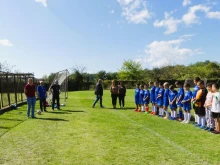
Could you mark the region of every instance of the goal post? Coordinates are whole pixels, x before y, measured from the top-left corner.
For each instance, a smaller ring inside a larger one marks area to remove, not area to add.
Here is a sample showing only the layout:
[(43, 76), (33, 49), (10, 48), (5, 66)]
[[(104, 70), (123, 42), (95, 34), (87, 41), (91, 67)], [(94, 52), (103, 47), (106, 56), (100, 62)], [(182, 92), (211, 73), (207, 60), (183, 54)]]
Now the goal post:
[(55, 72), (55, 76), (52, 82), (49, 87), (49, 89), (47, 93), (47, 102), (50, 104), (52, 100), (52, 94), (50, 90), (52, 86), (55, 82), (55, 80), (58, 80), (58, 84), (60, 85), (60, 92), (61, 90), (60, 97), (60, 104), (66, 104), (66, 99), (68, 99), (68, 82), (69, 72), (66, 68), (66, 70), (60, 71), (56, 73)]

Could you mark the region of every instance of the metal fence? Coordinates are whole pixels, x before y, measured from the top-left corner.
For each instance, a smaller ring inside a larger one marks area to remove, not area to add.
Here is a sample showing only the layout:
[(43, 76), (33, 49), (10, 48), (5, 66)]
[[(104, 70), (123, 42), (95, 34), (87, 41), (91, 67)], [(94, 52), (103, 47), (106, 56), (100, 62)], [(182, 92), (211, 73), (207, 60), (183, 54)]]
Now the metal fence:
[(24, 94), (24, 86), (26, 85), (28, 78), (33, 78), (34, 81), (34, 75), (31, 73), (14, 73), (0, 72), (0, 109), (2, 109), (11, 105), (21, 103), (26, 101), (26, 98)]

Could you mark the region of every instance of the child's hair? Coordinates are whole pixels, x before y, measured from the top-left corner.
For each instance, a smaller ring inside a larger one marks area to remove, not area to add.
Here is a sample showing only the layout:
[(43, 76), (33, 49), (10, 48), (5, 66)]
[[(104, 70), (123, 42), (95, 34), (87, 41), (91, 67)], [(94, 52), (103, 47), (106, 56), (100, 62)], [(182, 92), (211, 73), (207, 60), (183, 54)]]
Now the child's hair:
[(169, 88), (170, 90), (174, 90), (174, 86), (172, 85), (170, 85)]
[(167, 82), (166, 81), (163, 85), (167, 87), (169, 87), (169, 83)]
[(219, 90), (220, 86), (218, 83), (215, 83), (211, 85), (213, 86), (218, 90)]
[(148, 83), (151, 85), (155, 84), (151, 81)]
[(199, 82), (201, 79), (199, 77), (195, 77), (194, 80), (194, 81)]
[(159, 84), (159, 82), (157, 81), (155, 81), (154, 84)]
[(199, 85), (204, 85), (204, 81), (203, 80), (199, 80), (197, 83), (201, 84)]
[(161, 82), (160, 81), (159, 86), (163, 86), (163, 83)]
[(175, 85), (179, 85), (182, 86), (182, 83), (180, 81), (177, 81), (176, 80)]
[(141, 84), (137, 84), (135, 85), (139, 87), (140, 85)]
[(141, 88), (144, 88), (144, 85), (140, 85)]
[(184, 86), (185, 87), (186, 87), (190, 88), (190, 84), (189, 83), (185, 83)]
[(209, 83), (205, 86), (208, 87), (212, 87), (213, 83)]
[(147, 84), (144, 84), (144, 86), (149, 87)]

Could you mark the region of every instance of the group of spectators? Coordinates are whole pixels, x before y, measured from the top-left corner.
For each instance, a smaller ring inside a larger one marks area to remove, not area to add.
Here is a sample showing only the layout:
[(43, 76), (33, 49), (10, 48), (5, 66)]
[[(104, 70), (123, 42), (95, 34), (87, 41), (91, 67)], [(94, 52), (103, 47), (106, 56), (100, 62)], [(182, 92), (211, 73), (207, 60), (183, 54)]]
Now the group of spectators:
[[(119, 104), (120, 108), (124, 108), (125, 104), (126, 88), (123, 84), (123, 82), (119, 82), (118, 86), (115, 81), (116, 80), (112, 80), (112, 83), (110, 87), (110, 91), (112, 100), (112, 103), (113, 109), (116, 109), (117, 105), (117, 100), (119, 97)], [(103, 89), (102, 85), (102, 81), (103, 80), (99, 79), (97, 84), (96, 85), (95, 91), (96, 99), (92, 106), (94, 109), (96, 104), (100, 99), (100, 107), (103, 108), (104, 106), (102, 104)]]
[[(36, 99), (38, 98), (40, 101), (40, 108), (41, 112), (47, 112), (46, 108), (47, 106), (46, 97), (47, 99), (47, 90), (45, 86), (43, 81), (40, 81), (40, 84), (36, 87), (33, 82), (33, 79), (29, 77), (28, 82), (25, 86), (24, 89), (25, 96), (26, 94), (28, 108), (27, 109), (27, 117), (30, 118), (36, 118), (35, 113), (35, 109)], [(57, 108), (59, 111), (60, 109), (60, 97), (59, 99), (60, 91), (60, 86), (57, 79), (55, 82), (49, 89), (52, 94), (52, 109), (53, 111), (55, 106), (55, 102), (56, 100)], [(31, 117), (30, 115), (31, 113)]]

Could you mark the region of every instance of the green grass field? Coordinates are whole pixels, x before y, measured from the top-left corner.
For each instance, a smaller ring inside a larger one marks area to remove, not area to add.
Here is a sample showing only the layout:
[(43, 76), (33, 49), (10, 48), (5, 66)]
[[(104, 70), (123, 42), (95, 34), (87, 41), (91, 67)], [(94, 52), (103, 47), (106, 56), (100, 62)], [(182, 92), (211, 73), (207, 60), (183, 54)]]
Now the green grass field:
[(192, 124), (187, 125), (174, 121), (165, 120), (151, 115), (145, 115), (142, 113), (133, 112), (134, 107), (133, 100), (133, 90), (128, 90), (126, 101), (126, 108), (122, 110), (120, 109), (115, 110), (111, 109), (111, 100), (109, 91), (105, 91), (103, 100), (105, 108), (101, 109), (98, 104), (94, 110), (91, 106), (95, 98), (94, 91), (70, 92), (66, 107), (62, 107), (62, 110), (53, 112), (48, 108), (50, 112), (37, 115), (38, 119), (26, 119), (26, 106), (22, 106), (17, 110), (11, 111), (0, 116), (0, 164), (7, 164), (11, 165), (18, 164), (32, 165), (37, 164), (43, 165), (48, 164), (53, 165), (68, 164), (72, 165), (81, 164), (97, 165), (118, 164), (135, 164), (139, 165), (152, 164), (174, 165), (179, 164), (205, 164), (220, 164), (220, 136), (209, 133), (194, 127)]

